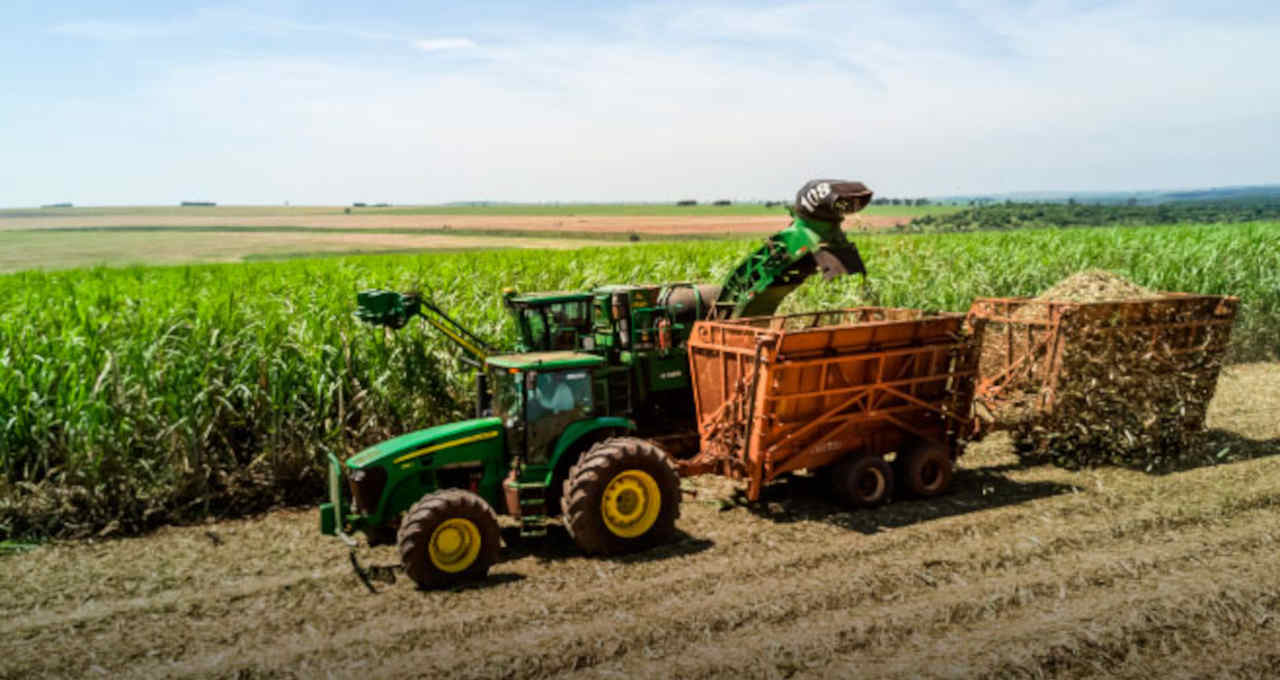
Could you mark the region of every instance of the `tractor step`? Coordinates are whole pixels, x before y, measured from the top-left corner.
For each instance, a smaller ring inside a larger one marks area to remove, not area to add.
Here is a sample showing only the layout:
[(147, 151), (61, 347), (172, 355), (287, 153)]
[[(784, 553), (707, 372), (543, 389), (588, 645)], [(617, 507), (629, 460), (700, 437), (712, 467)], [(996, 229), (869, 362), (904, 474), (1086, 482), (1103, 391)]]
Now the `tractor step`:
[(523, 539), (533, 537), (538, 538), (546, 536), (547, 532), (546, 527), (547, 517), (538, 515), (536, 516), (522, 516), (521, 520), (520, 535)]
[(521, 483), (508, 480), (507, 487), (516, 491), (516, 499), (519, 510), (520, 534), (522, 538), (535, 537), (542, 537), (546, 535), (547, 511), (547, 485), (534, 482)]

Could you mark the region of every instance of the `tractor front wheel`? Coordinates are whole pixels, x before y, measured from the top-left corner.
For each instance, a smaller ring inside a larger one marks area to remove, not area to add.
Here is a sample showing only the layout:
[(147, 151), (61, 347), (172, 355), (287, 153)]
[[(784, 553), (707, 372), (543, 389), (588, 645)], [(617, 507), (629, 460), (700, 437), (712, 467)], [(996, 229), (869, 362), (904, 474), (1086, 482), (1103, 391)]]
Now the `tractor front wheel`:
[(571, 469), (563, 487), (561, 502), (565, 525), (578, 546), (586, 553), (610, 555), (641, 550), (669, 540), (674, 533), (674, 524), (679, 514), (680, 493), (678, 476), (667, 454), (651, 442), (631, 437), (617, 437), (600, 442), (587, 451)]
[(478, 495), (462, 489), (447, 489), (426, 495), (411, 507), (405, 515), (397, 534), (397, 543), (406, 574), (423, 589), (444, 587), (464, 581), (483, 579), (499, 555), (501, 539), (497, 518), (490, 506)]

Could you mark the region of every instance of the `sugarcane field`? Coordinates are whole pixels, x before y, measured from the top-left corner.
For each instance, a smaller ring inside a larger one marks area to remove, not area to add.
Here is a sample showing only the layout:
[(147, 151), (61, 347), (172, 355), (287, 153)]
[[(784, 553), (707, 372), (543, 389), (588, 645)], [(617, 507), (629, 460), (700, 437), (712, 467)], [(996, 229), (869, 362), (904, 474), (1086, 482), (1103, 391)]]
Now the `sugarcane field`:
[(1278, 12), (1265, 5), (1213, 9), (1135, 5), (886, 6), (621, 2), (607, 5), (390, 3), (374, 12), (324, 0), (303, 4), (101, 7), (75, 2), (0, 8), (0, 76), (12, 101), (0, 117), (0, 457), (0, 679), (71, 678), (794, 678), (1259, 679), (1280, 677), (1280, 276), (1280, 187), (1274, 176)]

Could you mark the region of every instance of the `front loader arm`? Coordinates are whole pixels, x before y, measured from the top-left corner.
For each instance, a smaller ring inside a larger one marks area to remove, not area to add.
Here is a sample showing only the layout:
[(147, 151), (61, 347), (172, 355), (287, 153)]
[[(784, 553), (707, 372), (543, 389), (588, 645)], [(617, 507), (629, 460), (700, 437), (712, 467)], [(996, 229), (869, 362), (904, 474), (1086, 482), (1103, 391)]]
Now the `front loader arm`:
[(846, 239), (841, 226), (844, 216), (862, 209), (870, 202), (872, 192), (860, 183), (829, 180), (813, 180), (802, 187), (792, 210), (794, 218), (787, 228), (770, 237), (762, 246), (742, 261), (725, 279), (713, 311), (715, 318), (729, 318), (772, 315), (786, 295), (820, 270), (826, 279), (853, 273), (867, 274), (856, 247)]
[(356, 313), (358, 318), (367, 323), (398, 329), (407, 324), (411, 318), (420, 317), (462, 349), (469, 357), (468, 362), (479, 366), (494, 351), (492, 346), (455, 320), (431, 301), (412, 293), (403, 294), (385, 290), (367, 290), (359, 292), (357, 296), (358, 308)]

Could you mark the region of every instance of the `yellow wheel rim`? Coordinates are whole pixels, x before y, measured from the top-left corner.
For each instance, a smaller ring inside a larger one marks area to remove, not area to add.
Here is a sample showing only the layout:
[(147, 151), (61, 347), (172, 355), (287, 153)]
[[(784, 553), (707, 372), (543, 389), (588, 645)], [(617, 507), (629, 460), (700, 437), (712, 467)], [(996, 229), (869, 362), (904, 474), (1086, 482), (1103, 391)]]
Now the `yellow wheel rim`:
[(477, 526), (470, 520), (463, 518), (451, 518), (442, 523), (433, 531), (428, 548), (429, 558), (434, 566), (444, 572), (453, 573), (465, 570), (474, 563), (479, 554), (482, 540)]
[(658, 485), (652, 476), (640, 470), (626, 470), (615, 476), (608, 484), (603, 495), (601, 511), (604, 523), (611, 533), (623, 538), (634, 538), (644, 534), (655, 524), (661, 509), (661, 494)]

